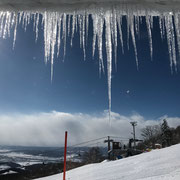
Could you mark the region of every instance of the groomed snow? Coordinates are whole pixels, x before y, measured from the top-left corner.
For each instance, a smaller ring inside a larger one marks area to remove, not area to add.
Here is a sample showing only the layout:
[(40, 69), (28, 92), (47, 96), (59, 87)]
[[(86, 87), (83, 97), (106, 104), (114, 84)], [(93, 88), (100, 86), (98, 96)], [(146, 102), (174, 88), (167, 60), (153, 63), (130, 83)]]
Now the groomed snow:
[[(150, 152), (127, 158), (115, 161), (99, 163), (97, 164), (92, 164), (88, 165), (68, 171), (66, 175), (66, 180), (180, 180), (180, 144), (158, 150), (154, 150)], [(56, 175), (43, 178), (37, 179), (35, 180), (56, 180), (63, 179), (63, 174)]]

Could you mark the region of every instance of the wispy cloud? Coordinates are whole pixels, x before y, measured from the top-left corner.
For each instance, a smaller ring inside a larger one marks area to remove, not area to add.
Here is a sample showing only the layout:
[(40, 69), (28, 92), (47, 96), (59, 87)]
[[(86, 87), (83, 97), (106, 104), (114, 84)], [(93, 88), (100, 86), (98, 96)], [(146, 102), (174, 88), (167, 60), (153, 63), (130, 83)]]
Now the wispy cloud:
[(172, 117), (164, 116), (157, 119), (153, 119), (149, 120), (138, 114), (133, 114), (130, 116), (124, 116), (117, 113), (112, 112), (112, 118), (110, 126), (108, 118), (108, 114), (105, 110), (103, 113), (94, 115), (79, 113), (74, 114), (61, 112), (51, 111), (53, 112), (46, 113), (30, 114), (32, 115), (24, 114), (0, 115), (0, 144), (7, 145), (24, 145), (33, 146), (31, 145), (40, 146), (62, 146), (64, 143), (64, 133), (67, 129), (68, 133), (68, 144), (71, 145), (91, 139), (93, 139), (110, 135), (115, 136), (128, 138), (132, 137), (132, 128), (130, 124), (131, 121), (137, 121), (138, 125), (136, 128), (137, 135), (140, 139), (140, 130), (147, 125), (152, 125), (159, 124), (165, 118), (167, 119), (170, 126), (173, 127), (180, 125), (180, 117)]

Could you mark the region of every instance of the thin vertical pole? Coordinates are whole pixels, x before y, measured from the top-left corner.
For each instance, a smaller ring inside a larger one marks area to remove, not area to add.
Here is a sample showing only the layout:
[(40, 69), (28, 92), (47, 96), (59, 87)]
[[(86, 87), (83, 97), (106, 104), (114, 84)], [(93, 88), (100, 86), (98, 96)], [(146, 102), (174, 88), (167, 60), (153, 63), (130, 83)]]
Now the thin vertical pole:
[(134, 140), (134, 149), (136, 149), (136, 143), (135, 130), (135, 124), (133, 127)]
[(65, 140), (64, 153), (64, 167), (63, 176), (63, 180), (65, 180), (66, 172), (66, 160), (67, 146), (67, 130), (65, 133)]
[(108, 158), (110, 161), (110, 148), (111, 150), (110, 143), (110, 136), (108, 136)]
[(111, 151), (111, 147), (110, 143), (114, 141), (111, 139), (110, 140), (110, 136), (108, 136), (108, 139), (104, 141), (104, 143), (108, 143), (108, 159), (110, 160), (111, 157), (110, 156)]
[(134, 140), (134, 149), (136, 149), (136, 145), (135, 132), (135, 126), (137, 126), (137, 122), (133, 121), (135, 122), (130, 122), (133, 127), (133, 134), (134, 138), (133, 136)]

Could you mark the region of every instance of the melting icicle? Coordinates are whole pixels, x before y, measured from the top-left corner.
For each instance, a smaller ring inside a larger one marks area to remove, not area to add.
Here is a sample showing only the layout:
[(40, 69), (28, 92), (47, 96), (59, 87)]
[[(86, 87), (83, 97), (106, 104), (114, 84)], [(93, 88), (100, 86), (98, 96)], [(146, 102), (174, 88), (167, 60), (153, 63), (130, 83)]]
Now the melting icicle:
[(89, 15), (86, 11), (85, 13), (86, 13), (85, 17), (86, 15), (86, 44), (88, 40), (88, 34), (89, 30), (88, 32), (89, 28)]
[(98, 25), (98, 14), (94, 14), (96, 15), (92, 15), (93, 23), (93, 38), (92, 47), (93, 51), (92, 54), (94, 58), (95, 52), (96, 38), (97, 37)]
[(139, 65), (138, 61), (137, 54), (136, 42), (134, 28), (134, 19), (133, 15), (130, 15), (129, 18), (128, 22), (129, 21), (131, 36), (132, 36), (132, 40), (134, 48), (136, 61), (137, 69), (137, 71), (139, 67), (138, 63)]
[(72, 30), (71, 41), (71, 45), (72, 47), (72, 42), (74, 37), (75, 29), (76, 20), (76, 16), (75, 11), (72, 16)]
[(122, 16), (117, 15), (117, 22), (119, 30), (120, 42), (121, 42), (122, 52), (124, 55), (124, 49), (123, 40), (122, 27)]
[(146, 22), (148, 34), (149, 40), (150, 52), (151, 60), (152, 58), (153, 54), (152, 41), (152, 37), (151, 26), (152, 24), (151, 19), (148, 14), (147, 16), (146, 14)]
[(39, 24), (39, 15), (38, 13), (35, 21), (34, 19), (35, 23), (35, 28), (36, 36), (35, 41), (37, 42), (39, 30), (38, 26)]
[(171, 72), (173, 72), (173, 64), (175, 67), (175, 71), (177, 67), (176, 58), (175, 43), (174, 30), (173, 19), (171, 18), (173, 18), (171, 14), (168, 15), (166, 15), (165, 18), (165, 22), (167, 38), (169, 53), (170, 60)]
[[(12, 29), (14, 29), (14, 36), (13, 47), (15, 46), (18, 24), (21, 24), (25, 31), (26, 31), (28, 25), (33, 21), (33, 28), (35, 32), (35, 40), (38, 41), (39, 28), (43, 26), (44, 34), (44, 50), (45, 62), (46, 64), (49, 60), (51, 64), (51, 80), (53, 76), (53, 67), (56, 48), (57, 50), (56, 57), (60, 56), (61, 40), (63, 40), (64, 50), (64, 57), (66, 53), (66, 35), (71, 36), (71, 47), (72, 45), (75, 32), (79, 29), (80, 39), (80, 46), (82, 47), (84, 55), (84, 60), (86, 57), (86, 47), (88, 40), (89, 18), (91, 15), (93, 22), (93, 40), (92, 44), (93, 50), (93, 57), (96, 49), (96, 42), (97, 44), (99, 59), (99, 73), (104, 72), (103, 45), (104, 41), (106, 50), (107, 58), (108, 99), (109, 103), (109, 118), (111, 111), (111, 85), (112, 63), (112, 49), (114, 48), (115, 63), (117, 67), (117, 56), (118, 38), (120, 38), (120, 42), (123, 54), (125, 45), (124, 41), (123, 34), (127, 34), (127, 45), (129, 49), (129, 36), (131, 36), (135, 54), (136, 63), (138, 68), (138, 56), (136, 44), (136, 37), (140, 37), (140, 25), (142, 22), (142, 17), (145, 17), (149, 41), (151, 59), (153, 55), (153, 43), (152, 38), (153, 18), (158, 16), (159, 20), (160, 34), (162, 39), (167, 39), (171, 71), (177, 70), (176, 41), (179, 55), (180, 55), (180, 9), (175, 6), (180, 6), (180, 3), (172, 1), (170, 8), (165, 8), (161, 5), (160, 0), (156, 0), (152, 6), (148, 6), (149, 1), (143, 4), (136, 5), (137, 1), (135, 4), (127, 4), (122, 0), (111, 4), (111, 3), (104, 5), (104, 3), (97, 4), (90, 6), (71, 8), (67, 8), (65, 11), (62, 7), (57, 8), (53, 6), (55, 10), (47, 8), (33, 11), (21, 10), (13, 12), (9, 11), (0, 11), (0, 37), (5, 38), (9, 37)], [(125, 28), (123, 28), (122, 20), (124, 16), (126, 16), (127, 26), (126, 33), (124, 33)], [(105, 41), (103, 37), (104, 32), (105, 34)], [(157, 6), (161, 6), (158, 10)], [(39, 22), (41, 18), (43, 22)], [(105, 33), (104, 31), (104, 24), (105, 25)]]
[(66, 25), (66, 18), (67, 16), (64, 12), (63, 16), (63, 20), (62, 18), (63, 24), (63, 31), (62, 35), (63, 33), (64, 47), (64, 56), (63, 60), (64, 60), (66, 53), (66, 33), (67, 35), (66, 30), (67, 30)]
[(101, 18), (99, 18), (99, 24), (98, 22), (99, 26), (97, 35), (98, 37), (98, 42), (99, 56), (99, 73), (101, 77), (101, 72), (102, 70), (104, 74), (104, 69), (103, 54), (102, 50), (103, 44), (103, 37), (102, 39), (103, 34), (104, 20), (102, 17), (102, 14), (100, 14)]
[(112, 18), (111, 22), (112, 22), (111, 26), (112, 32), (111, 30), (113, 39), (114, 47), (114, 52), (115, 66), (117, 72), (117, 15), (116, 10), (117, 9), (113, 8), (113, 13), (111, 18)]
[(180, 16), (176, 14), (175, 13), (174, 20), (176, 33), (177, 41), (178, 49), (180, 55), (180, 27), (179, 29), (180, 25)]
[(14, 19), (15, 22), (14, 33), (13, 46), (13, 50), (15, 48), (15, 44), (16, 40), (17, 31), (18, 19), (16, 15), (14, 15), (15, 21)]
[(86, 41), (85, 34), (85, 22), (86, 18), (85, 20), (85, 15), (83, 15), (82, 20), (82, 44), (83, 48), (84, 60), (86, 60), (86, 51), (85, 44), (86, 46), (85, 39)]
[(112, 49), (111, 34), (110, 23), (111, 25), (111, 16), (110, 12), (106, 12), (105, 17), (106, 33), (105, 31), (106, 41), (106, 45), (107, 61), (107, 66), (108, 82), (108, 89), (109, 105), (109, 122), (111, 118), (110, 119), (111, 113), (111, 82), (112, 66)]

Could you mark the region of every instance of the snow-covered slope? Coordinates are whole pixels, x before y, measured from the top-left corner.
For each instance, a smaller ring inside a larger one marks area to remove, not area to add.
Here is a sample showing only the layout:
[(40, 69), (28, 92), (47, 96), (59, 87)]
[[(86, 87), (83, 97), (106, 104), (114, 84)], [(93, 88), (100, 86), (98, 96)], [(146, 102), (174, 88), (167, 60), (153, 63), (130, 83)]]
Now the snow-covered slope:
[[(180, 144), (165, 148), (166, 149), (157, 150), (128, 158), (111, 162), (106, 162), (95, 164), (87, 165), (67, 172), (67, 180), (180, 180)], [(62, 174), (52, 176), (38, 179), (39, 180), (56, 180), (63, 179)]]

